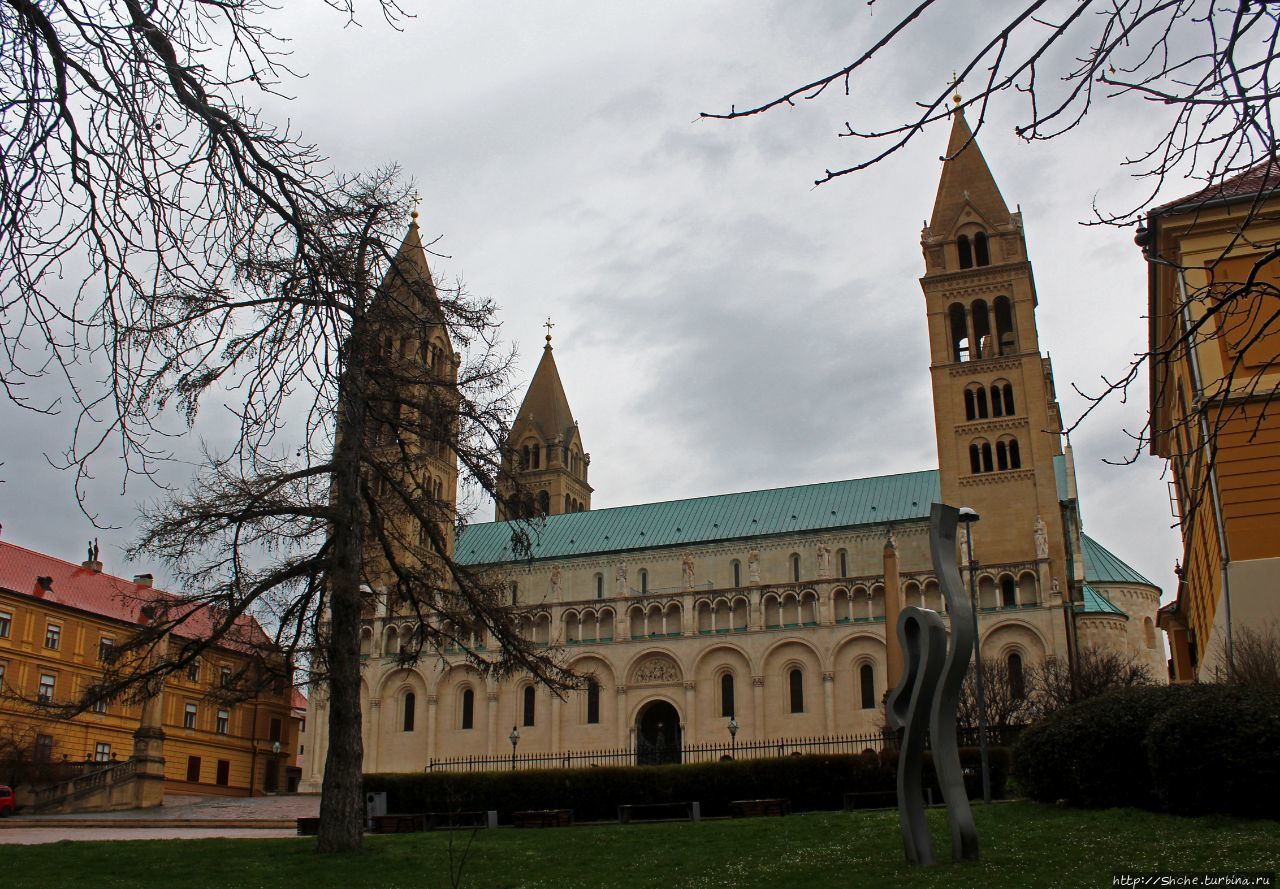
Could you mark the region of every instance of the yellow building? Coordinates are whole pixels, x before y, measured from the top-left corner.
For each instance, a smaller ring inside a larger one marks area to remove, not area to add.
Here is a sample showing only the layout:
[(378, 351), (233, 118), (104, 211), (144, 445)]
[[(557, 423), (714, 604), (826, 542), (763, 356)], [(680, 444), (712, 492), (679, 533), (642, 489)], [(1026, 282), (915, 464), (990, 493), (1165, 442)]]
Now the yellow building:
[[(38, 762), (129, 760), (134, 751), (134, 735), (142, 718), (143, 705), (109, 702), (68, 719), (41, 709), (39, 703), (66, 704), (77, 700), (102, 674), (103, 665), (139, 624), (144, 605), (168, 594), (152, 588), (150, 574), (127, 580), (103, 572), (101, 563), (92, 557), (79, 565), (0, 541), (0, 688), (0, 735), (11, 748), (7, 753)], [(164, 784), (167, 792), (240, 795), (287, 790), (295, 780), (292, 769), (298, 734), (291, 687), (282, 685), (241, 704), (219, 701), (215, 691), (230, 682), (242, 665), (244, 655), (216, 647), (181, 674), (168, 678), (161, 696), (159, 722), (164, 735)]]
[(1151, 451), (1169, 460), (1173, 475), (1171, 499), (1182, 530), (1184, 549), (1177, 601), (1161, 611), (1161, 621), (1170, 638), (1176, 680), (1225, 676), (1230, 640), (1239, 627), (1263, 628), (1280, 618), (1280, 533), (1280, 415), (1274, 402), (1280, 382), (1280, 261), (1274, 251), (1280, 240), (1280, 169), (1266, 163), (1236, 178), (1153, 210), (1138, 238), (1149, 265)]

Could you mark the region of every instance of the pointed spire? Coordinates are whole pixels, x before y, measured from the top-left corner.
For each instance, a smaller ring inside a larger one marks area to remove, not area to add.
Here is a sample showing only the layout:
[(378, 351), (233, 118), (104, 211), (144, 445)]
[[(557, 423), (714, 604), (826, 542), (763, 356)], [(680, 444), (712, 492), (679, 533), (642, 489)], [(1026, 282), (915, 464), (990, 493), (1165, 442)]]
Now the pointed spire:
[(575, 424), (561, 381), (553, 354), (550, 335), (548, 332), (543, 354), (512, 427), (513, 431), (525, 429), (530, 424), (539, 430), (544, 440), (550, 441), (563, 434), (566, 438)]
[(953, 109), (953, 123), (929, 227), (935, 237), (949, 234), (966, 205), (970, 205), (991, 225), (1003, 225), (1008, 223), (1011, 215), (960, 107)]

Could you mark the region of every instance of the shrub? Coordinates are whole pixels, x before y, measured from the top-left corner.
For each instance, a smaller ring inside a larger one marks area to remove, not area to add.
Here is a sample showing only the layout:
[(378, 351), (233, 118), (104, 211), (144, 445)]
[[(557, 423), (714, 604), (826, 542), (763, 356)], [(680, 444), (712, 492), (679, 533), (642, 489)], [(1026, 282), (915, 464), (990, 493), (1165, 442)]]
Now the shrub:
[(1187, 695), (1154, 718), (1146, 739), (1151, 774), (1158, 798), (1169, 811), (1186, 814), (1224, 813), (1275, 817), (1280, 789), (1280, 688), (1263, 686), (1206, 686), (1200, 693)]
[[(728, 815), (731, 800), (787, 797), (795, 811), (840, 809), (846, 792), (893, 791), (896, 785), (896, 756), (808, 755), (683, 765), (531, 770), (470, 773), (445, 772), (365, 775), (365, 791), (386, 791), (389, 812), (498, 811), (504, 824), (515, 811), (561, 808), (572, 809), (577, 821), (616, 820), (618, 805), (687, 801), (699, 801), (704, 816)], [(977, 748), (963, 748), (960, 755), (970, 796), (982, 794)], [(1003, 795), (1009, 760), (1008, 751), (994, 747), (990, 752), (993, 796)], [(931, 772), (926, 764), (926, 782), (933, 784)]]
[(1194, 691), (1187, 686), (1154, 686), (1119, 689), (1065, 708), (1024, 731), (1013, 747), (1013, 771), (1016, 782), (1029, 797), (1044, 802), (1066, 801), (1071, 804), (1086, 807), (1136, 806), (1153, 808), (1157, 803), (1147, 758), (1146, 736), (1154, 718)]

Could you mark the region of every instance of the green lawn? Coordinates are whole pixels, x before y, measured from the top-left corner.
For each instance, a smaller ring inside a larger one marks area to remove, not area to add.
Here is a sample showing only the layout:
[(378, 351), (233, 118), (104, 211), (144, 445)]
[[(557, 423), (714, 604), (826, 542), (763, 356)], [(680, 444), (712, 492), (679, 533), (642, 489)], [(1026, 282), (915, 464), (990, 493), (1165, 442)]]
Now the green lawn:
[[(1183, 819), (1133, 810), (1078, 811), (1023, 802), (976, 808), (983, 859), (980, 863), (919, 869), (904, 865), (896, 813), (831, 813), (699, 823), (577, 827), (569, 829), (477, 831), (460, 884), (471, 889), (609, 887), (782, 887), (786, 889), (911, 886), (953, 889), (1038, 889), (1057, 886), (1110, 887), (1112, 871), (1276, 871), (1280, 860), (1280, 822), (1218, 818)], [(368, 838), (364, 852), (345, 856), (317, 856), (309, 839), (89, 842), (3, 848), (4, 885), (39, 887), (289, 887), (320, 889), (327, 887), (449, 887), (449, 845), (457, 856), (470, 834), (458, 832)], [(931, 821), (936, 846), (949, 861), (945, 814), (935, 809)]]

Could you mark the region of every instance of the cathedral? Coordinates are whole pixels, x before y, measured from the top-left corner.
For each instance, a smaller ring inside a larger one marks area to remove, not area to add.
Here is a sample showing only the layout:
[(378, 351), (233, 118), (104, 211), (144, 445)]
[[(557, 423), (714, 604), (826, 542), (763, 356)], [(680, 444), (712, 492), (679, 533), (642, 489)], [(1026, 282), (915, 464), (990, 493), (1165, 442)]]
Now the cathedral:
[[(502, 507), (495, 522), (468, 526), (454, 544), (457, 561), (491, 570), (509, 586), (525, 634), (539, 644), (563, 650), (570, 667), (589, 681), (563, 698), (527, 679), (487, 680), (449, 652), (406, 669), (395, 657), (406, 619), (380, 605), (362, 630), (365, 771), (419, 771), (441, 759), (506, 754), (509, 727), (518, 726), (520, 754), (542, 754), (726, 740), (732, 718), (739, 743), (878, 732), (883, 722), (881, 703), (894, 670), (885, 641), (898, 608), (913, 604), (945, 612), (929, 554), (928, 515), (934, 501), (973, 508), (980, 516), (958, 553), (968, 581), (967, 549), (972, 548), (983, 658), (1000, 660), (1015, 683), (1031, 665), (1090, 647), (1126, 651), (1162, 678), (1167, 666), (1155, 625), (1160, 590), (1083, 530), (1071, 448), (1062, 446), (1052, 370), (1037, 340), (1035, 286), (1020, 213), (1010, 211), (963, 116), (957, 108), (931, 218), (922, 232), (924, 316), (929, 332), (938, 465), (918, 472), (592, 510), (589, 455), (556, 366), (550, 335), (510, 434), (513, 469), (536, 500), (532, 557), (517, 557)], [(324, 694), (313, 689), (304, 786), (319, 787), (325, 756)]]

